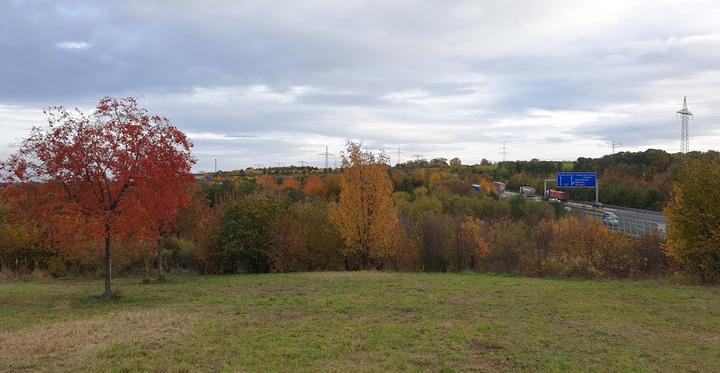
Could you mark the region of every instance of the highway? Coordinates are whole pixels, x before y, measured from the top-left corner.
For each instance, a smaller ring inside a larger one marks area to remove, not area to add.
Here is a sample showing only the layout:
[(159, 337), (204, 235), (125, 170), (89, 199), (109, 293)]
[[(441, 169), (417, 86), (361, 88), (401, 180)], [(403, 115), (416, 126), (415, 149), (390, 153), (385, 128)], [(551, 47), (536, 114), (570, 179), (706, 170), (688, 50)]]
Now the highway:
[[(616, 226), (609, 226), (614, 230), (634, 236), (638, 236), (651, 231), (666, 232), (666, 223), (665, 218), (662, 212), (629, 208), (625, 207), (608, 205), (603, 205), (600, 209), (594, 208), (590, 202), (582, 202), (570, 201), (565, 204), (572, 209), (574, 214), (581, 214), (588, 217), (602, 221), (603, 212), (612, 212), (617, 216), (619, 224)], [(506, 198), (510, 198), (519, 195), (515, 192), (506, 191), (503, 193)], [(541, 200), (540, 197), (530, 197), (530, 199)]]
[[(604, 205), (599, 211), (606, 211), (615, 213), (620, 218), (624, 218), (645, 221), (657, 224), (659, 229), (664, 231), (666, 226), (665, 218), (662, 212), (629, 208), (618, 206)], [(568, 202), (567, 205), (574, 208), (594, 209), (591, 203), (579, 202)]]
[(619, 223), (615, 226), (608, 226), (614, 230), (634, 236), (638, 236), (651, 231), (659, 231), (664, 233), (666, 230), (666, 224), (664, 216), (661, 212), (606, 205), (599, 209), (592, 207), (592, 204), (581, 202), (568, 202), (567, 205), (572, 208), (575, 213), (584, 215), (602, 221), (603, 213), (608, 212), (613, 212), (617, 217)]

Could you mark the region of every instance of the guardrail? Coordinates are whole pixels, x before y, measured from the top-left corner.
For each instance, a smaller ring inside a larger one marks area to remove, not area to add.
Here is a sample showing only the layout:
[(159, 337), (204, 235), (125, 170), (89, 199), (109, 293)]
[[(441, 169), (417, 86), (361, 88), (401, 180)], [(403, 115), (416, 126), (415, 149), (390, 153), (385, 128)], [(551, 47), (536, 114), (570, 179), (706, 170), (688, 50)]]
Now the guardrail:
[(636, 237), (646, 234), (646, 233), (657, 232), (664, 234), (664, 231), (658, 223), (645, 220), (622, 217), (618, 217), (618, 225), (606, 224), (603, 221), (603, 214), (597, 211), (584, 209), (577, 209), (572, 212), (582, 218), (589, 218), (603, 222), (608, 228), (621, 233)]
[[(620, 206), (603, 204), (603, 208), (609, 208), (613, 209), (629, 211), (634, 212), (641, 214), (664, 216), (663, 212), (659, 211), (647, 210)], [(588, 208), (592, 208), (592, 203), (572, 201), (571, 203), (577, 205), (587, 206)]]

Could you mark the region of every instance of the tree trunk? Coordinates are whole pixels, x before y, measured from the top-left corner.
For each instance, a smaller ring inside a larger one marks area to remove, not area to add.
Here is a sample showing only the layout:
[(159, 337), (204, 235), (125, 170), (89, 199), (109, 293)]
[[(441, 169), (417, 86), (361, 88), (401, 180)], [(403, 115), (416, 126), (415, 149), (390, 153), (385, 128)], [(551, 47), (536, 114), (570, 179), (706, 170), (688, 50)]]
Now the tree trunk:
[(111, 241), (110, 236), (110, 226), (106, 224), (105, 229), (105, 237), (104, 258), (105, 280), (105, 287), (103, 297), (108, 299), (112, 297), (111, 280), (111, 266), (110, 245)]
[(162, 257), (163, 249), (163, 240), (162, 238), (158, 238), (157, 243), (157, 258), (158, 280), (161, 280), (160, 281), (164, 280), (163, 265), (163, 255)]

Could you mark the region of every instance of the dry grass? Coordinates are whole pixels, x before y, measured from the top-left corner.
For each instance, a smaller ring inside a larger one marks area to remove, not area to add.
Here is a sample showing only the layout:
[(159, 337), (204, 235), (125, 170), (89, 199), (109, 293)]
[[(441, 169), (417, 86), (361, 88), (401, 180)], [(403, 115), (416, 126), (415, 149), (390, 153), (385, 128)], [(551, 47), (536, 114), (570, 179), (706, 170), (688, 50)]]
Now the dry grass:
[(0, 369), (35, 371), (42, 361), (49, 362), (42, 368), (49, 371), (67, 370), (71, 371), (92, 368), (92, 362), (99, 352), (106, 350), (113, 346), (129, 345), (141, 341), (147, 345), (166, 344), (179, 341), (182, 336), (194, 328), (198, 320), (198, 314), (173, 308), (155, 308), (138, 311), (116, 312), (89, 319), (60, 322), (45, 326), (24, 329), (19, 331), (0, 333)]

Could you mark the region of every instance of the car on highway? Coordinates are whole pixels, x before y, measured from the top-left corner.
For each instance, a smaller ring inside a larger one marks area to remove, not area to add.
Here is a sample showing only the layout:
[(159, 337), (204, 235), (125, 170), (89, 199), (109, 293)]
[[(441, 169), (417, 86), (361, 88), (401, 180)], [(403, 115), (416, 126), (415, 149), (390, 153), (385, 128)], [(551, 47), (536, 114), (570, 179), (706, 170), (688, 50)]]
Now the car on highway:
[(615, 227), (619, 226), (619, 220), (616, 214), (612, 212), (604, 212), (602, 218), (603, 224), (607, 225), (605, 226)]
[(519, 194), (526, 197), (530, 197), (535, 196), (536, 192), (535, 189), (529, 186), (521, 186), (519, 192)]

